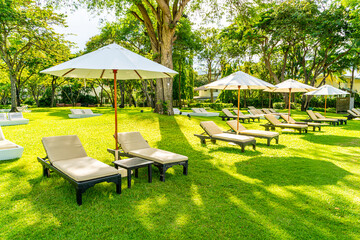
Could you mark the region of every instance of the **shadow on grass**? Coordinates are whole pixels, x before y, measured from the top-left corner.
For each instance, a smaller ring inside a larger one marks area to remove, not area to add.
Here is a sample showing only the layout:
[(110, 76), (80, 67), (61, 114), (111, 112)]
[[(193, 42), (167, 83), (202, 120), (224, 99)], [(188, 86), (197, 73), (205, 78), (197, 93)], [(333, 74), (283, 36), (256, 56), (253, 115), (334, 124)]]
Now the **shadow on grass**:
[[(327, 162), (300, 158), (269, 158), (255, 156), (247, 162), (230, 147), (231, 151), (238, 160), (235, 164), (237, 171), (229, 172), (217, 165), (216, 159), (200, 150), (196, 150), (189, 142), (174, 117), (168, 116), (152, 115), (159, 120), (161, 138), (156, 147), (189, 157), (189, 176), (182, 176), (182, 166), (176, 166), (168, 170), (165, 183), (160, 181), (155, 173), (152, 184), (147, 183), (146, 169), (139, 169), (139, 175), (131, 189), (126, 189), (126, 179), (123, 179), (123, 193), (116, 196), (114, 184), (102, 183), (91, 188), (83, 195), (83, 204), (80, 208), (76, 204), (74, 187), (55, 174), (49, 179), (41, 177), (41, 165), (37, 164), (38, 174), (26, 177), (25, 181), (29, 184), (30, 192), (19, 188), (7, 202), (6, 216), (0, 219), (0, 224), (5, 226), (7, 222), (13, 223), (5, 235), (9, 240), (21, 236), (36, 239), (47, 237), (77, 239), (92, 238), (163, 239), (190, 239), (195, 237), (201, 239), (225, 238), (230, 239), (300, 239), (305, 238), (320, 239), (339, 238), (356, 239), (343, 234), (351, 231), (355, 236), (360, 233), (356, 220), (349, 221), (350, 218), (359, 219), (359, 214), (356, 210), (338, 218), (331, 205), (331, 198), (318, 198), (319, 192), (325, 195), (331, 195), (333, 199), (338, 199), (337, 193), (330, 188), (322, 188), (323, 185), (334, 184), (350, 173)], [(271, 191), (269, 185), (279, 185), (280, 191)], [(259, 153), (247, 148), (248, 155)], [(286, 188), (290, 185), (306, 187)], [(350, 201), (344, 198), (341, 202), (345, 204)], [(23, 204), (27, 204), (23, 209), (19, 209)]]
[(289, 157), (285, 158), (281, 157), (259, 157), (247, 161), (236, 164), (237, 172), (251, 178), (261, 180), (266, 185), (292, 186), (307, 185), (315, 186), (320, 185), (334, 185), (350, 173), (330, 162), (300, 157)]
[(313, 143), (320, 144), (336, 146), (351, 147), (359, 147), (360, 145), (360, 138), (354, 137), (343, 136), (331, 135), (308, 135), (308, 134), (301, 137), (302, 139)]

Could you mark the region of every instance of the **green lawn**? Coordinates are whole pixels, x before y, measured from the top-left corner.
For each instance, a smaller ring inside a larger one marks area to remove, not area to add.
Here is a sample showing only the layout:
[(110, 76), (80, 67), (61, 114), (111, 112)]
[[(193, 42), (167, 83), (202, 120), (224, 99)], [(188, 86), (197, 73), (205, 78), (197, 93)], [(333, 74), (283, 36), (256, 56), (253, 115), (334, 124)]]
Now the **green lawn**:
[[(145, 108), (142, 114), (139, 109), (120, 109), (119, 114), (119, 131), (140, 131), (151, 146), (189, 156), (189, 176), (183, 176), (181, 165), (167, 171), (166, 182), (160, 182), (158, 168), (153, 168), (153, 183), (147, 183), (146, 169), (140, 169), (138, 179), (133, 178), (132, 189), (127, 189), (126, 179), (123, 180), (121, 196), (115, 193), (115, 183), (98, 184), (83, 194), (83, 206), (76, 205), (75, 190), (69, 183), (54, 173), (49, 179), (42, 176), (42, 169), (35, 157), (46, 157), (40, 138), (48, 136), (77, 134), (89, 155), (112, 166), (113, 157), (105, 149), (114, 147), (114, 111), (109, 108), (97, 108), (94, 112), (102, 112), (103, 116), (84, 119), (69, 119), (67, 115), (71, 111), (67, 108), (49, 109), (35, 109), (30, 113), (23, 113), (30, 121), (29, 125), (7, 126), (2, 128), (7, 139), (26, 148), (21, 159), (0, 162), (0, 239), (194, 239), (360, 239), (360, 121), (349, 121), (348, 125), (324, 127), (322, 131), (302, 134), (282, 132), (279, 145), (266, 146), (266, 140), (258, 138), (256, 152), (249, 146), (242, 154), (239, 147), (225, 142), (204, 145), (192, 134), (203, 132), (198, 123), (203, 120), (214, 120), (226, 131), (226, 124), (219, 118), (206, 118), (179, 116), (160, 116)], [(248, 129), (264, 129), (257, 123), (244, 123)], [(293, 111), (293, 118), (300, 119), (305, 117), (304, 113)]]

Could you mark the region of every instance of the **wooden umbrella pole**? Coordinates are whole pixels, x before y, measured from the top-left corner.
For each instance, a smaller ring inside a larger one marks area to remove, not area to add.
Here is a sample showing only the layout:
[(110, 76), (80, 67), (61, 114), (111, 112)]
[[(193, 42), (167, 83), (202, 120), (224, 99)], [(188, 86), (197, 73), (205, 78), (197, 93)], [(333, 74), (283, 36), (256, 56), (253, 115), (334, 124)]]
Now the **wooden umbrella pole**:
[(324, 98), (325, 96), (325, 110), (324, 115), (326, 118), (326, 106), (327, 96), (325, 94)]
[(291, 87), (289, 90), (289, 100), (288, 115), (288, 121), (290, 121), (290, 116), (291, 102)]
[(239, 118), (240, 104), (240, 90), (241, 86), (238, 86), (238, 105), (237, 120), (237, 135), (239, 132)]
[(118, 128), (117, 117), (117, 82), (116, 78), (117, 70), (113, 70), (114, 76), (114, 100), (115, 116), (115, 146), (116, 144), (115, 149), (118, 150), (118, 131), (117, 126)]

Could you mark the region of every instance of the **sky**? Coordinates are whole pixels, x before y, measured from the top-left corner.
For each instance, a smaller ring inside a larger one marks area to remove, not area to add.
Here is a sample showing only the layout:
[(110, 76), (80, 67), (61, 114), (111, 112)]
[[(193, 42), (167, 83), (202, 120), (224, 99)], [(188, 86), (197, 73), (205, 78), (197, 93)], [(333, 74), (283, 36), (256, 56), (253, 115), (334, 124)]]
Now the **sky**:
[(67, 28), (56, 26), (54, 28), (55, 31), (62, 34), (66, 34), (65, 39), (75, 43), (76, 47), (72, 49), (73, 54), (74, 53), (84, 49), (86, 43), (91, 37), (100, 33), (101, 19), (105, 18), (111, 21), (115, 20), (114, 14), (109, 13), (105, 12), (100, 15), (95, 15), (90, 13), (85, 9), (80, 9), (73, 12), (68, 11), (64, 10), (59, 10), (58, 13), (62, 13), (67, 15), (66, 20), (68, 26)]

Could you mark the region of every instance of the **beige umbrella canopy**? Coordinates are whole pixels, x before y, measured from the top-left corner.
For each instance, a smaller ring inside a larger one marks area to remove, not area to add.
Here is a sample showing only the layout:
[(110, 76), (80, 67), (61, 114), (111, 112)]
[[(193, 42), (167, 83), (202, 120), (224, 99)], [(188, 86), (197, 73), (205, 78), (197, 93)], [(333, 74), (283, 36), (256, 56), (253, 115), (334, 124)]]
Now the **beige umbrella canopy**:
[(250, 75), (240, 71), (239, 71), (230, 75), (219, 80), (213, 82), (203, 86), (206, 88), (212, 89), (229, 90), (238, 90), (238, 103), (237, 126), (237, 133), (239, 129), (239, 121), (240, 99), (240, 90), (243, 89), (266, 89), (275, 88), (275, 86), (269, 83), (254, 77)]
[(330, 85), (323, 85), (315, 91), (310, 92), (303, 95), (311, 95), (316, 96), (314, 95), (320, 96), (322, 96), (321, 95), (325, 97), (325, 112), (324, 114), (326, 118), (326, 104), (327, 96), (344, 95), (346, 95), (351, 94), (347, 92), (334, 87)]
[(299, 82), (292, 79), (289, 79), (276, 85), (275, 86), (276, 88), (271, 92), (278, 92), (289, 93), (289, 103), (288, 116), (290, 119), (291, 100), (291, 93), (294, 92), (308, 92), (316, 90), (316, 88), (309, 85), (304, 84)]
[(118, 149), (117, 140), (117, 80), (136, 79), (143, 79), (166, 78), (171, 77), (177, 74), (177, 72), (164, 66), (139, 55), (116, 44), (111, 44), (97, 50), (44, 70), (41, 73), (49, 74), (62, 77), (87, 78), (114, 79), (114, 97), (115, 119), (115, 139), (116, 149)]

